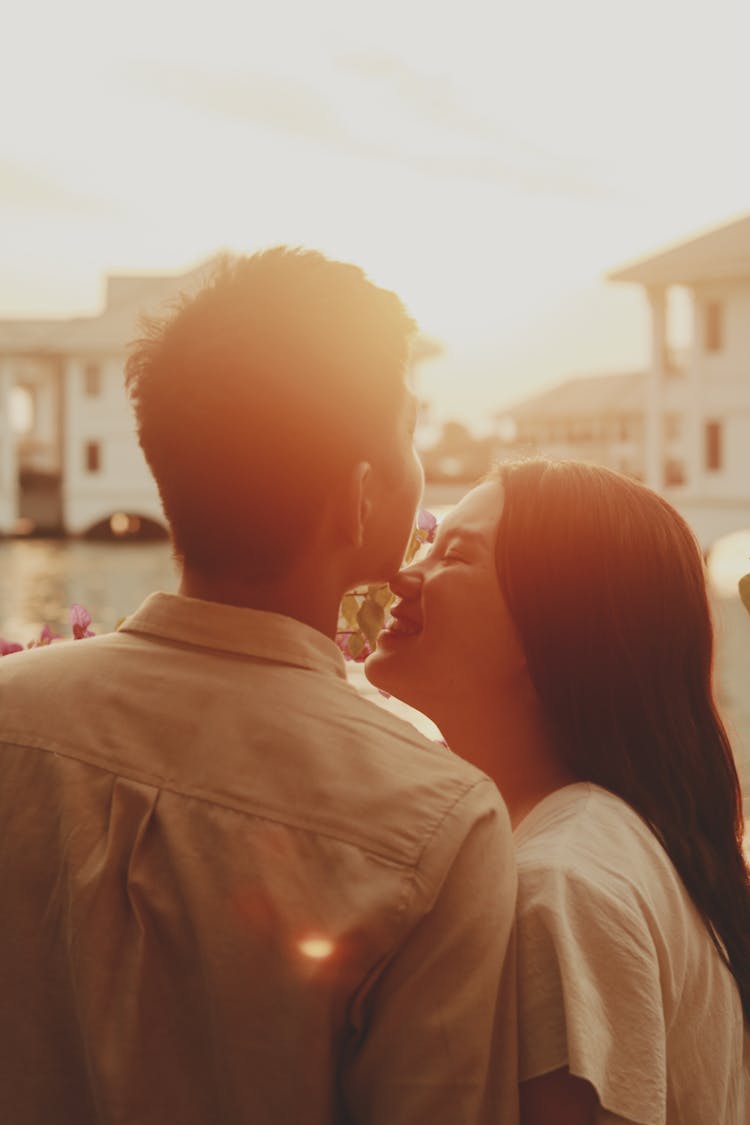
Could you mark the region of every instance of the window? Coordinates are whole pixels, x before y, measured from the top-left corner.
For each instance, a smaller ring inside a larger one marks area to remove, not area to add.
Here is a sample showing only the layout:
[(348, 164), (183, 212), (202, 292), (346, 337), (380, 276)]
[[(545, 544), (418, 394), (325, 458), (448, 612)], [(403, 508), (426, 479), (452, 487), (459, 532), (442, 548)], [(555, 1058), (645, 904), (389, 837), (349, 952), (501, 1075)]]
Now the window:
[(723, 307), (719, 301), (708, 301), (705, 307), (705, 351), (711, 353), (720, 352), (723, 345)]
[(87, 397), (98, 397), (101, 393), (101, 369), (98, 363), (92, 362), (86, 364), (84, 368), (84, 389)]
[(667, 486), (674, 486), (683, 485), (686, 481), (684, 464), (681, 460), (670, 458), (665, 461), (664, 468), (664, 484)]
[(663, 368), (663, 374), (665, 378), (674, 379), (683, 377), (685, 373), (684, 364), (678, 351), (674, 347), (670, 346), (665, 349)]
[(632, 440), (633, 435), (629, 419), (626, 417), (621, 417), (618, 422), (618, 439), (623, 442)]
[(100, 471), (101, 467), (101, 446), (99, 442), (94, 441), (86, 442), (85, 449), (86, 472), (91, 473), (96, 473)]
[(704, 433), (705, 467), (707, 471), (718, 471), (722, 469), (723, 453), (723, 430), (722, 423), (718, 421), (707, 421), (705, 425)]
[(667, 413), (664, 417), (664, 436), (666, 441), (677, 441), (681, 438), (682, 428), (682, 422), (681, 415), (677, 413)]

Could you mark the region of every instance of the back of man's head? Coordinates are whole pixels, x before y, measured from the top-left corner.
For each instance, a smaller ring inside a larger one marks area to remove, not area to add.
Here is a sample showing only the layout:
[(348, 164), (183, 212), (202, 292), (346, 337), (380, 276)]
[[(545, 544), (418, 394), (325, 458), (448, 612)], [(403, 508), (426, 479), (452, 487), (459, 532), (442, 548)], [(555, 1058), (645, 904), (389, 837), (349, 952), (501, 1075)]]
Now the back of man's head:
[(314, 525), (316, 516), (331, 487), (359, 460), (367, 460), (381, 449), (402, 403), (410, 342), (416, 327), (396, 295), (373, 285), (357, 267), (329, 260), (320, 253), (277, 247), (251, 256), (224, 259), (209, 282), (194, 296), (184, 297), (168, 317), (146, 321), (144, 336), (135, 345), (126, 367), (126, 382), (135, 410), (140, 443), (158, 486), (178, 557), (205, 575), (237, 572), (261, 580), (288, 570)]

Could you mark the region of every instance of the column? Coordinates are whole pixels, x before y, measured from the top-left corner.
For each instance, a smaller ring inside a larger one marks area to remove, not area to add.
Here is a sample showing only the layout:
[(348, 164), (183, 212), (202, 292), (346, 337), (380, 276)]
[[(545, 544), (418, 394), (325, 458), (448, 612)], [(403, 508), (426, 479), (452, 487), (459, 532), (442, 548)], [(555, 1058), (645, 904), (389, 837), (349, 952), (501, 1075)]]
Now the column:
[(646, 385), (644, 427), (644, 457), (645, 483), (654, 490), (661, 491), (664, 482), (663, 461), (663, 387), (665, 375), (667, 342), (666, 289), (662, 286), (646, 288), (651, 312), (651, 350), (649, 368), (647, 372)]
[(10, 359), (0, 357), (0, 534), (8, 534), (14, 531), (18, 513), (18, 473), (16, 436), (12, 426), (11, 407), (11, 396), (14, 384), (14, 379)]
[(691, 347), (686, 376), (684, 422), (684, 443), (686, 474), (686, 485), (691, 494), (698, 495), (702, 492), (704, 481), (704, 444), (702, 392), (701, 388), (705, 308), (703, 298), (697, 289), (692, 289), (693, 327)]

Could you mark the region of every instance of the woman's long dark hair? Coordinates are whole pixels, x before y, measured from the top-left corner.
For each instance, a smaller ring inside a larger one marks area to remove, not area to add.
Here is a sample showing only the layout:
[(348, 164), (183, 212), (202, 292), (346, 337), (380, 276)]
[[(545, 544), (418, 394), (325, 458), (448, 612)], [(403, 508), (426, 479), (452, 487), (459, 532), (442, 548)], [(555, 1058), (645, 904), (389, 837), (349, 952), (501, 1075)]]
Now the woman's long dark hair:
[(505, 492), (496, 548), (498, 577), (525, 650), (529, 671), (547, 716), (559, 736), (565, 761), (579, 778), (599, 784), (629, 802), (660, 839), (738, 985), (746, 1021), (750, 1022), (750, 876), (742, 853), (743, 818), (741, 792), (727, 734), (716, 709), (712, 688), (713, 635), (701, 551), (688, 525), (664, 499), (643, 486), (604, 468), (580, 463), (535, 460), (503, 464), (496, 470)]

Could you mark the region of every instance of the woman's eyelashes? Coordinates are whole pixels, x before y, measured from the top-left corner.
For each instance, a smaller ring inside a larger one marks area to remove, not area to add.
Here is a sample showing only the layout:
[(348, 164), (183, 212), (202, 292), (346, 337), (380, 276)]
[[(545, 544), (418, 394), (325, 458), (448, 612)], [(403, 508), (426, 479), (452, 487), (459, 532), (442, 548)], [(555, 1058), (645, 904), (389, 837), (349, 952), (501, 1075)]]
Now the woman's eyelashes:
[(468, 563), (468, 559), (461, 545), (454, 541), (450, 540), (444, 543), (436, 542), (429, 556), (431, 562), (447, 562)]

